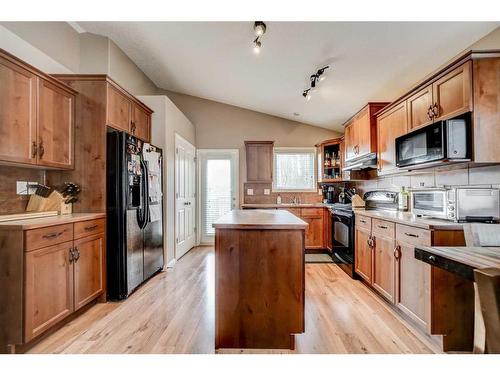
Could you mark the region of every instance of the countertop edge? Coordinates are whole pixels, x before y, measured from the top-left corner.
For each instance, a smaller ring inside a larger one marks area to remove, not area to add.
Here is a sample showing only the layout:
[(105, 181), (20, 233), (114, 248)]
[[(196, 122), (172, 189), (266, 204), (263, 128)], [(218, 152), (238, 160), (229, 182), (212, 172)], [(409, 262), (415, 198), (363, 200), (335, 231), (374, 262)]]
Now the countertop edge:
[(2, 230), (11, 229), (9, 230), (16, 229), (27, 230), (40, 228), (73, 223), (83, 221), (97, 219), (106, 217), (106, 213), (75, 213), (71, 214), (29, 219), (16, 220), (10, 221), (0, 222), (0, 229)]

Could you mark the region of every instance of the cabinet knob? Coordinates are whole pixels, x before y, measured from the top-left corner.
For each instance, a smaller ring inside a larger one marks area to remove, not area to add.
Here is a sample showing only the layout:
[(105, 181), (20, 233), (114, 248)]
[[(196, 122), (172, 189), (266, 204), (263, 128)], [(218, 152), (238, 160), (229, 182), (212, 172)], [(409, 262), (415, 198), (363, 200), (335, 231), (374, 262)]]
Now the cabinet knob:
[(433, 108), (432, 110), (432, 106), (433, 105), (429, 106), (427, 113), (428, 116), (430, 120), (432, 120), (434, 115)]
[(437, 103), (434, 103), (433, 108), (432, 106), (432, 111), (433, 115), (435, 118), (439, 117), (439, 107)]
[(400, 251), (401, 253), (400, 247), (398, 244), (394, 249), (393, 254), (395, 259), (398, 260), (399, 260), (401, 256), (401, 255)]
[(38, 149), (38, 153), (40, 158), (42, 158), (44, 154), (44, 151), (43, 140), (40, 140), (39, 146)]
[(69, 250), (69, 263), (72, 263), (74, 260), (74, 255), (73, 250), (71, 247)]
[(38, 148), (35, 140), (34, 142), (33, 140), (32, 145), (32, 158), (35, 158), (37, 154), (37, 150)]

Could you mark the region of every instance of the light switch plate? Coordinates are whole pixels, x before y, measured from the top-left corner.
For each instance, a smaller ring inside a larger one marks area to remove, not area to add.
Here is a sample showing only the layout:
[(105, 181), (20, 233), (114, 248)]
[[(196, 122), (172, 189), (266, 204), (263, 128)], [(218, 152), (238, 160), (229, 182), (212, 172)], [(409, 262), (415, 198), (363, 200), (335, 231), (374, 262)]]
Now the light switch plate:
[(254, 193), (253, 189), (247, 189), (247, 195), (248, 195), (251, 196), (249, 195), (254, 195)]
[(16, 194), (19, 195), (26, 195), (28, 194), (27, 187), (27, 181), (16, 181)]
[(270, 189), (264, 189), (264, 195), (270, 195)]

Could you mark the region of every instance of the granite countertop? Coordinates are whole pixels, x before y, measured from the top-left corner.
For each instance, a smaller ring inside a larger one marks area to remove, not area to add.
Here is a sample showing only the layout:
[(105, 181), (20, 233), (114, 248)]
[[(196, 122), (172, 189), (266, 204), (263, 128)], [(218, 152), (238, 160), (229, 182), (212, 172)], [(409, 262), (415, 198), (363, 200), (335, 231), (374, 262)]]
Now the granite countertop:
[(105, 213), (72, 213), (74, 214), (69, 214), (37, 218), (29, 219), (22, 219), (18, 220), (6, 221), (0, 223), (0, 229), (20, 229), (24, 230), (33, 229), (52, 226), (56, 225), (72, 223), (80, 221), (90, 220), (107, 217)]
[(268, 203), (244, 204), (241, 205), (242, 208), (263, 208), (261, 209), (270, 208), (316, 208), (329, 207), (333, 205), (329, 204), (326, 204), (321, 202), (317, 202), (315, 203), (298, 203), (300, 204), (284, 203), (280, 204), (274, 203)]
[(390, 221), (397, 223), (430, 230), (459, 230), (463, 229), (463, 224), (445, 220), (418, 217), (410, 212), (406, 212), (383, 210), (366, 210), (362, 208), (355, 208), (353, 213), (365, 216)]
[(223, 216), (213, 223), (213, 227), (217, 229), (268, 229), (272, 230), (281, 229), (306, 229), (308, 225), (307, 223), (291, 213), (285, 210), (276, 210), (256, 209), (254, 210), (233, 210)]

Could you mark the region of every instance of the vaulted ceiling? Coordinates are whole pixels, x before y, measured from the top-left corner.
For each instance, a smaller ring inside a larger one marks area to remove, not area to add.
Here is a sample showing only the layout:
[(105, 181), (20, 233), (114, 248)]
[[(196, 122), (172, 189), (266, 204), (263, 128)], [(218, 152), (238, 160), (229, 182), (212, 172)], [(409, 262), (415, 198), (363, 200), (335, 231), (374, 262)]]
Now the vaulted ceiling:
[[(261, 53), (255, 54), (252, 49), (253, 22), (77, 22), (83, 30), (110, 37), (158, 87), (173, 91), (209, 99), (339, 131), (343, 122), (369, 101), (392, 101), (412, 85), (500, 25), (494, 22), (397, 22), (267, 22), (267, 31), (262, 38)], [(326, 78), (308, 102), (302, 96), (302, 91), (309, 86), (309, 75), (325, 65), (330, 65)]]

